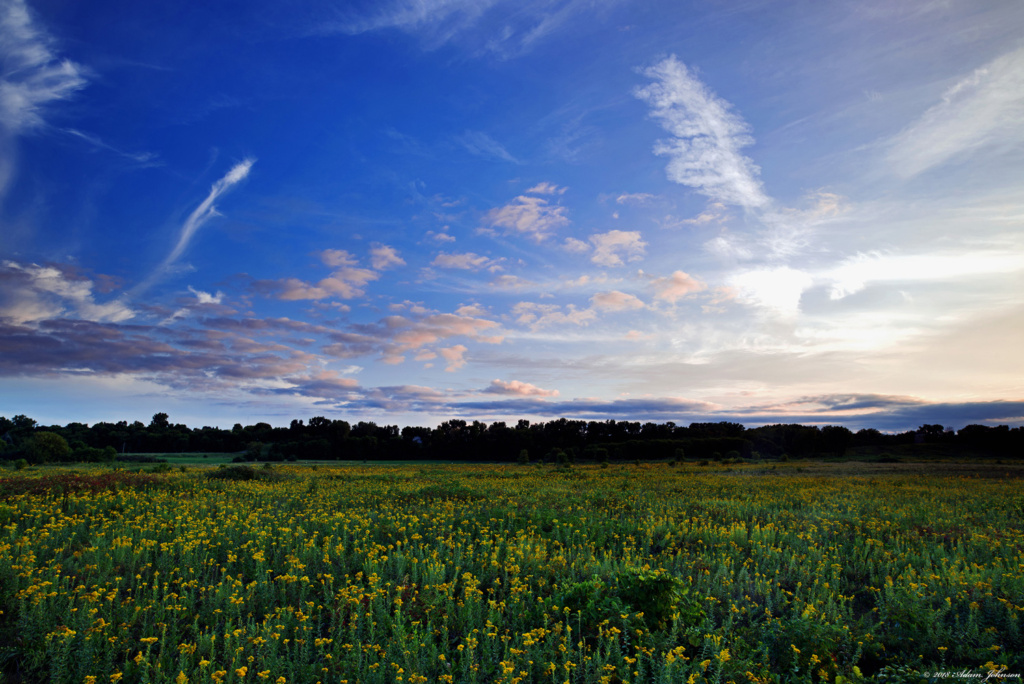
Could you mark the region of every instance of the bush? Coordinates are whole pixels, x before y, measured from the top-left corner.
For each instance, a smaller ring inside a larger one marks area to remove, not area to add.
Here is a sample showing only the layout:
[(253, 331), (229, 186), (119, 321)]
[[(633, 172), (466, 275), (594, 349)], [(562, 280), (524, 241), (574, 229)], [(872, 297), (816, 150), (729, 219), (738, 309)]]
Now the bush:
[(527, 449), (523, 449), (519, 451), (518, 462), (521, 465), (525, 465), (529, 463), (530, 459), (529, 458), (529, 453)]
[(44, 463), (63, 460), (71, 454), (71, 449), (67, 441), (61, 436), (55, 433), (43, 431), (34, 434), (26, 443), (26, 452), (29, 459), (34, 463)]
[(28, 466), (28, 461), (23, 458), (14, 460), (13, 465), (16, 470), (22, 470)]

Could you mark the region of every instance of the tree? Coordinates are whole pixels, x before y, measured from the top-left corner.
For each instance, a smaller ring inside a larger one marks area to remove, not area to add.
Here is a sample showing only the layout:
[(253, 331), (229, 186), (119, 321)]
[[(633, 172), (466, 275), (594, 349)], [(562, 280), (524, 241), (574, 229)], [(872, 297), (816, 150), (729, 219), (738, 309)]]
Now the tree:
[(30, 461), (34, 463), (45, 463), (64, 459), (71, 453), (71, 449), (67, 441), (61, 436), (52, 432), (43, 431), (35, 433), (26, 443), (25, 449)]
[(156, 429), (165, 429), (169, 427), (168, 413), (162, 413), (162, 412), (154, 415), (149, 427)]

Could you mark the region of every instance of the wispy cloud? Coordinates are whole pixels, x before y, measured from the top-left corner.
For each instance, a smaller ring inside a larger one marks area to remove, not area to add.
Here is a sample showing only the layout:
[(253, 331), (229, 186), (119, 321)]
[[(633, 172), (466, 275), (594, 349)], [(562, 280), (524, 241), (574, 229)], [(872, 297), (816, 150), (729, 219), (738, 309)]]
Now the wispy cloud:
[(43, 110), (49, 103), (67, 99), (86, 85), (85, 70), (79, 65), (69, 60), (59, 58), (51, 49), (54, 40), (35, 25), (24, 0), (3, 0), (0, 4), (0, 61), (3, 67), (0, 83), (0, 125), (13, 134), (44, 125)]
[(568, 23), (581, 12), (593, 12), (595, 7), (616, 1), (595, 2), (591, 0), (558, 0), (554, 2), (527, 2), (499, 0), (386, 0), (372, 5), (374, 11), (362, 14), (346, 12), (335, 22), (318, 28), (322, 31), (338, 31), (353, 34), (389, 29), (396, 29), (420, 36), (429, 48), (434, 48), (456, 39), (474, 44), (479, 50), (491, 52), (505, 58), (523, 54)]
[(120, 156), (143, 165), (150, 166), (157, 164), (158, 155), (150, 152), (127, 152), (111, 145), (94, 135), (88, 134), (73, 128), (61, 129), (69, 135), (80, 139), (98, 149), (106, 150)]
[(770, 200), (763, 190), (758, 167), (740, 151), (753, 143), (747, 123), (731, 110), (731, 106), (712, 92), (674, 55), (641, 72), (655, 82), (635, 90), (635, 95), (651, 107), (651, 115), (674, 137), (658, 142), (654, 149), (656, 154), (670, 157), (666, 171), (670, 180), (692, 188), (714, 200), (751, 209), (766, 207)]
[(463, 147), (473, 155), (488, 159), (494, 159), (515, 164), (522, 163), (516, 158), (510, 154), (504, 146), (486, 133), (479, 131), (466, 131), (456, 139)]
[(466, 253), (442, 253), (438, 254), (431, 263), (431, 265), (442, 268), (450, 269), (469, 270), (479, 270), (485, 268), (493, 272), (500, 269), (499, 260), (495, 260), (488, 257), (470, 252)]
[(544, 181), (526, 190), (526, 193), (530, 194), (553, 195), (562, 195), (567, 191), (567, 187), (561, 187), (549, 182)]
[(959, 81), (945, 92), (941, 102), (932, 107), (889, 142), (887, 163), (902, 177), (911, 177), (945, 163), (982, 150), (997, 151), (1024, 143), (1024, 74), (1024, 48), (1019, 48), (990, 62)]
[(246, 159), (231, 168), (227, 174), (212, 185), (210, 192), (200, 205), (190, 214), (182, 226), (177, 243), (170, 253), (156, 270), (142, 283), (132, 291), (136, 294), (148, 288), (170, 268), (185, 251), (195, 233), (210, 219), (219, 215), (214, 204), (217, 199), (247, 177), (255, 161), (254, 159)]
[(511, 312), (519, 324), (530, 327), (533, 331), (547, 327), (564, 325), (569, 324), (579, 326), (587, 325), (597, 319), (596, 311), (591, 308), (581, 309), (572, 304), (563, 307), (555, 304), (543, 304), (531, 302), (519, 302), (513, 307)]
[(8, 186), (15, 173), (17, 152), (15, 141), (18, 136), (44, 127), (46, 109), (57, 102), (68, 99), (87, 85), (86, 71), (81, 65), (58, 56), (52, 49), (54, 41), (44, 30), (35, 24), (24, 0), (0, 0), (0, 201), (4, 196)]
[(655, 195), (648, 193), (624, 193), (616, 197), (616, 203), (623, 205), (644, 205), (650, 203), (655, 197)]

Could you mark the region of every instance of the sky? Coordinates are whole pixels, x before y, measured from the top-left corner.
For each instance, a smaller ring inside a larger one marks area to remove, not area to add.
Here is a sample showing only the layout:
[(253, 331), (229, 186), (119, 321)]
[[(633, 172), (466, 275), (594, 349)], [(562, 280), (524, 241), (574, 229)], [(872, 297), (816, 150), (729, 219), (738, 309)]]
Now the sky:
[(190, 426), (288, 422), (310, 416), (428, 427), (453, 418), (486, 422), (557, 419), (833, 424), (897, 431), (928, 424), (1024, 425), (1024, 5), (1017, 0), (842, 1), (413, 0), (185, 3), (0, 0), (0, 415), (26, 414), (44, 423), (144, 420), (161, 411)]

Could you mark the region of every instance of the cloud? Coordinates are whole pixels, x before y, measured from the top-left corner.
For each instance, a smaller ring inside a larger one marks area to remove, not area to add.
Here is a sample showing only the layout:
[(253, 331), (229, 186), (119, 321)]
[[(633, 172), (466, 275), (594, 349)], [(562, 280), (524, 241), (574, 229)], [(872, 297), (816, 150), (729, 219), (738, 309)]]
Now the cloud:
[(563, 243), (563, 248), (570, 252), (577, 253), (586, 253), (590, 251), (591, 247), (587, 242), (575, 238), (569, 237)]
[(670, 180), (695, 189), (713, 200), (752, 209), (765, 207), (771, 202), (762, 189), (758, 167), (739, 150), (753, 143), (747, 123), (731, 110), (731, 106), (712, 92), (675, 57), (671, 56), (641, 73), (655, 82), (636, 89), (634, 94), (651, 107), (651, 115), (674, 137), (657, 142), (653, 152), (670, 158), (666, 171)]
[(497, 290), (513, 291), (535, 287), (538, 283), (515, 276), (505, 274), (497, 277), (491, 281), (490, 286)]
[(133, 294), (137, 294), (147, 289), (172, 266), (185, 251), (195, 233), (211, 218), (219, 215), (214, 204), (217, 199), (247, 177), (256, 160), (248, 158), (230, 168), (227, 174), (212, 185), (210, 192), (200, 205), (190, 214), (182, 226), (177, 244), (161, 264), (148, 278), (133, 289)]
[(53, 40), (35, 25), (24, 0), (4, 0), (0, 5), (0, 63), (3, 69), (0, 73), (0, 126), (10, 133), (15, 134), (44, 126), (43, 112), (46, 106), (54, 102), (67, 99), (87, 84), (84, 69), (73, 61), (58, 58), (51, 50)]
[(913, 255), (859, 254), (845, 260), (835, 267), (822, 273), (821, 278), (831, 281), (830, 299), (837, 300), (864, 290), (869, 283), (939, 280), (946, 281), (959, 278), (984, 277), (1024, 271), (1024, 254), (984, 251), (965, 251), (955, 253)]
[(428, 231), (426, 235), (429, 238), (438, 242), (455, 242), (456, 238), (445, 231), (447, 231), (449, 226), (445, 226), (439, 231)]
[(594, 245), (594, 253), (591, 258), (592, 263), (605, 266), (619, 266), (624, 265), (623, 256), (627, 257), (628, 261), (635, 261), (641, 258), (647, 245), (642, 239), (640, 233), (636, 231), (627, 231), (614, 230), (604, 233), (591, 235), (588, 239)]
[(644, 205), (650, 203), (655, 197), (655, 195), (648, 193), (625, 193), (619, 195), (616, 199), (616, 203), (623, 205)]
[(254, 288), (283, 300), (317, 300), (335, 297), (345, 299), (357, 298), (365, 294), (364, 286), (370, 282), (379, 278), (379, 274), (372, 270), (359, 267), (356, 258), (345, 250), (328, 249), (321, 253), (321, 260), (334, 269), (329, 276), (313, 284), (294, 278), (290, 278), (274, 281), (257, 281)]
[(0, 322), (0, 376), (52, 376), (73, 373), (77, 375), (123, 375), (152, 380), (165, 386), (184, 390), (238, 388), (254, 382), (263, 382), (306, 371), (307, 365), (316, 360), (308, 354), (274, 343), (263, 343), (235, 334), (203, 330), (179, 330), (158, 326), (128, 325), (80, 320), (55, 319), (43, 321), (35, 328), (15, 326)]
[(391, 267), (396, 267), (405, 265), (406, 263), (398, 254), (397, 250), (391, 246), (383, 245), (374, 245), (370, 251), (372, 268), (379, 270), (384, 270)]
[(64, 128), (63, 132), (85, 141), (95, 148), (106, 150), (122, 157), (129, 159), (145, 166), (151, 166), (160, 164), (156, 160), (158, 156), (155, 153), (145, 152), (138, 153), (126, 152), (111, 145), (105, 142), (96, 136), (82, 132), (72, 128)]
[(215, 306), (221, 304), (224, 297), (224, 293), (218, 291), (216, 295), (197, 290), (189, 286), (188, 289), (195, 297), (195, 302), (180, 308), (160, 322), (160, 325), (168, 325), (173, 322), (186, 317), (196, 306)]
[(551, 205), (544, 199), (526, 196), (519, 196), (505, 206), (492, 209), (483, 218), (490, 226), (504, 228), (508, 231), (528, 236), (540, 243), (550, 236), (557, 229), (568, 224), (569, 220), (565, 215), (565, 208), (561, 206)]
[(464, 356), (468, 349), (463, 345), (459, 344), (448, 348), (442, 348), (438, 350), (440, 354), (448, 363), (445, 369), (448, 372), (453, 372), (464, 366), (466, 362)]
[(499, 379), (492, 380), (489, 386), (482, 391), (486, 393), (512, 396), (527, 397), (554, 397), (559, 395), (558, 390), (546, 390), (531, 384), (515, 380), (507, 382)]
[(551, 195), (562, 195), (569, 189), (565, 187), (560, 187), (550, 182), (542, 182), (526, 190), (526, 193), (532, 194)]
[(570, 303), (564, 309), (558, 305), (527, 302), (521, 302), (512, 307), (512, 314), (519, 324), (529, 326), (534, 330), (551, 326), (569, 324), (580, 326), (587, 325), (598, 317), (592, 308), (580, 309)]
[(668, 278), (656, 278), (652, 283), (655, 293), (654, 298), (674, 304), (679, 299), (703, 290), (707, 287), (699, 280), (678, 269)]
[(814, 284), (814, 277), (809, 273), (786, 266), (756, 269), (738, 272), (729, 279), (729, 285), (735, 293), (736, 298), (759, 307), (765, 311), (784, 318), (794, 318), (799, 312), (801, 299), (804, 292)]
[(573, 17), (584, 12), (593, 13), (595, 4), (593, 0), (563, 0), (559, 2), (513, 2), (498, 0), (386, 0), (371, 4), (372, 11), (360, 13), (356, 10), (339, 11), (339, 20), (316, 27), (323, 32), (341, 32), (353, 34), (390, 29), (396, 29), (419, 36), (431, 50), (456, 39), (479, 51), (488, 51), (507, 58), (522, 54), (564, 26), (571, 23)]
[(224, 297), (224, 293), (218, 291), (215, 295), (205, 292), (197, 290), (189, 286), (188, 289), (196, 298), (197, 304), (201, 305), (214, 304), (220, 304)]
[(91, 280), (75, 274), (66, 268), (55, 266), (25, 265), (10, 261), (3, 261), (0, 266), (0, 317), (18, 325), (39, 322), (60, 317), (72, 317), (81, 320), (99, 322), (120, 322), (134, 317), (137, 313), (130, 308), (124, 298), (117, 298), (104, 303), (96, 303), (93, 292), (94, 284)]
[(889, 142), (886, 162), (900, 176), (908, 178), (950, 161), (981, 150), (997, 150), (1024, 144), (1024, 128), (1020, 125), (1024, 117), (1024, 48), (1019, 48), (995, 59), (958, 82), (945, 92), (940, 103), (936, 104)]
[(479, 157), (504, 161), (516, 164), (522, 163), (509, 153), (502, 145), (487, 134), (479, 131), (467, 131), (456, 139), (460, 144), (472, 154)]
[(645, 308), (644, 303), (636, 296), (618, 291), (610, 291), (595, 294), (591, 299), (592, 306), (597, 310), (616, 312), (630, 310), (636, 310)]
[(356, 396), (355, 392), (359, 389), (359, 382), (352, 378), (344, 377), (336, 371), (330, 370), (321, 370), (310, 374), (291, 376), (285, 379), (289, 386), (279, 392), (294, 394), (307, 397), (314, 397), (330, 399), (347, 399)]
[(450, 254), (441, 252), (436, 256), (431, 265), (442, 268), (468, 270), (479, 270), (486, 267), (493, 271), (500, 268), (497, 261), (485, 256), (475, 254), (471, 252), (459, 254)]

